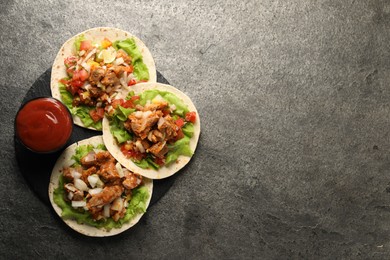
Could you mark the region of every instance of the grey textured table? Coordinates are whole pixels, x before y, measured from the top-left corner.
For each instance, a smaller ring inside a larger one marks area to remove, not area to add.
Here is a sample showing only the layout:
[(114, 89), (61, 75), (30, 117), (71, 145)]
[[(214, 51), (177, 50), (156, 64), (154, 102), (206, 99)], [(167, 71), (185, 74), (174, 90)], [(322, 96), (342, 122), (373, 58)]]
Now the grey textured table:
[[(1, 102), (0, 124), (1, 128), (0, 173), (0, 259), (56, 258), (60, 259), (94, 257), (103, 259), (114, 255), (123, 258), (179, 259), (185, 257), (190, 259), (307, 258), (390, 258), (390, 31), (390, 3), (386, 1), (255, 1), (110, 1), (98, 3), (86, 1), (56, 3), (52, 1), (6, 1), (0, 2), (0, 66)], [(96, 26), (111, 26), (130, 31), (145, 42), (154, 56), (157, 68), (171, 84), (181, 89), (191, 97), (201, 116), (202, 132), (197, 151), (189, 166), (180, 172), (172, 187), (159, 202), (152, 206), (137, 225), (121, 235), (104, 239), (89, 238), (74, 233), (34, 194), (21, 174), (15, 159), (13, 125), (16, 111), (32, 83), (49, 68), (59, 48), (66, 39), (79, 32)]]

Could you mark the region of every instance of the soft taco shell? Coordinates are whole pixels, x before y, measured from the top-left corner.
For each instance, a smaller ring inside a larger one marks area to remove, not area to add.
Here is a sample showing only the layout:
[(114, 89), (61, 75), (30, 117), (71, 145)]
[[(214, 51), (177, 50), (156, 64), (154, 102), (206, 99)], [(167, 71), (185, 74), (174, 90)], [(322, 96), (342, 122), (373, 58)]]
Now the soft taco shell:
[[(110, 41), (123, 40), (129, 38), (134, 38), (137, 45), (143, 56), (143, 62), (147, 67), (149, 71), (149, 82), (157, 82), (157, 77), (156, 70), (154, 60), (149, 50), (143, 42), (138, 38), (130, 33), (120, 29), (107, 27), (98, 27), (87, 30), (76, 35), (67, 40), (60, 49), (55, 59), (52, 67), (51, 76), (51, 80), (50, 84), (52, 96), (57, 99), (61, 101), (61, 97), (58, 85), (59, 80), (65, 77), (67, 77), (66, 68), (64, 64), (64, 59), (72, 54), (73, 46), (75, 39), (79, 36), (83, 34), (85, 35), (86, 39), (92, 40), (94, 42), (99, 42), (105, 38), (112, 40)], [(75, 124), (80, 126), (85, 127), (79, 117), (73, 115), (73, 120)], [(96, 130), (95, 128), (89, 127), (89, 129)]]
[[(67, 148), (64, 151), (58, 159), (53, 169), (50, 180), (48, 192), (50, 201), (56, 213), (61, 217), (62, 209), (54, 202), (53, 195), (54, 191), (58, 186), (59, 182), (59, 178), (62, 173), (62, 168), (71, 166), (75, 162), (71, 158), (75, 153), (76, 148), (81, 145), (86, 145), (90, 144), (94, 146), (99, 144), (103, 144), (103, 140), (102, 136), (96, 136), (80, 141), (71, 145)], [(133, 226), (139, 221), (143, 214), (138, 214), (132, 219), (128, 223), (123, 224), (121, 228), (114, 228), (108, 231), (94, 227), (84, 224), (78, 224), (76, 220), (67, 219), (63, 221), (70, 227), (74, 230), (78, 232), (87, 236), (95, 237), (99, 237), (112, 236), (123, 232)], [(146, 204), (146, 208), (148, 207), (152, 196), (153, 186), (153, 181), (144, 177), (143, 181), (149, 193), (149, 197)]]
[[(102, 125), (104, 142), (107, 148), (117, 161), (118, 161), (125, 167), (132, 171), (151, 179), (162, 179), (173, 175), (181, 169), (190, 161), (191, 157), (181, 155), (176, 161), (167, 166), (164, 166), (157, 170), (151, 169), (144, 169), (137, 166), (132, 160), (125, 157), (118, 146), (114, 137), (111, 133), (109, 126), (109, 120), (105, 117)], [(199, 115), (194, 105), (188, 96), (179, 90), (172, 86), (160, 83), (153, 83), (140, 83), (133, 86), (127, 90), (123, 89), (121, 94), (124, 98), (129, 91), (133, 91), (137, 94), (141, 94), (143, 91), (154, 89), (171, 92), (183, 101), (188, 107), (190, 111), (196, 111), (196, 121), (194, 124), (194, 134), (190, 140), (190, 147), (193, 152), (195, 152), (199, 138), (200, 132), (200, 122)]]

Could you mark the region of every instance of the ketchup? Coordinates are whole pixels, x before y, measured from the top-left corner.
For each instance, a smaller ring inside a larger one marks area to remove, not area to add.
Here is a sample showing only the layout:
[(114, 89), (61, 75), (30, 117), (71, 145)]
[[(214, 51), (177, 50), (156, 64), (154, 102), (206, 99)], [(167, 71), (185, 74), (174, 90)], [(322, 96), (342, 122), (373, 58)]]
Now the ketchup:
[(38, 152), (49, 152), (57, 150), (64, 146), (70, 137), (73, 126), (72, 118), (67, 108), (59, 101), (53, 98), (42, 98), (34, 99), (26, 103), (19, 111), (16, 117), (16, 131), (19, 138), (23, 144), (32, 150)]

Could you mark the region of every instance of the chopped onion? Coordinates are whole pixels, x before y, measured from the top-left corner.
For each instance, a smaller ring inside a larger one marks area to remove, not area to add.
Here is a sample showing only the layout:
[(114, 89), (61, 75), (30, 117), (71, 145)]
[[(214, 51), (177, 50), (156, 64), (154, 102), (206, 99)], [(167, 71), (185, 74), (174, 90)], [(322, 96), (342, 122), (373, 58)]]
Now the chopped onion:
[(74, 182), (75, 187), (80, 190), (83, 191), (88, 191), (89, 189), (87, 185), (83, 180), (79, 179), (75, 179)]
[(96, 53), (96, 48), (95, 48), (91, 50), (87, 55), (84, 60), (85, 61), (87, 61), (92, 55)]
[(152, 113), (152, 111), (145, 111), (142, 115), (143, 118), (145, 119), (149, 117)]
[(84, 62), (80, 64), (89, 74), (90, 71), (90, 65), (85, 62)]
[(96, 155), (94, 151), (89, 152), (84, 158), (83, 156), (85, 163), (86, 161), (86, 163), (95, 161), (96, 157)]
[(159, 94), (154, 98), (152, 99), (152, 103), (161, 103), (165, 101), (165, 99)]
[(72, 201), (71, 203), (72, 207), (76, 208), (81, 207), (85, 207), (86, 205), (86, 201), (82, 200), (80, 201)]
[(73, 200), (72, 199), (74, 195), (74, 193), (70, 191), (68, 194), (68, 196), (67, 196), (69, 200)]
[(123, 208), (123, 202), (122, 198), (119, 197), (115, 199), (112, 204), (111, 209), (117, 211), (121, 211)]
[(79, 50), (79, 56), (83, 56), (85, 54), (85, 50), (81, 50), (80, 52)]
[(88, 189), (90, 190), (88, 191), (90, 195), (94, 195), (99, 193), (102, 192), (103, 189), (101, 188), (96, 188), (92, 189)]
[(107, 205), (104, 205), (103, 209), (103, 213), (104, 217), (109, 218), (110, 216), (110, 211), (111, 205), (109, 204), (105, 204)]
[(144, 153), (145, 153), (145, 150), (140, 140), (137, 140), (135, 144), (137, 148), (139, 151), (139, 152)]
[(162, 127), (160, 126), (163, 125), (165, 123), (166, 119), (162, 117), (160, 117), (157, 124), (158, 128)]
[(118, 58), (111, 64), (115, 65), (119, 65), (123, 63), (124, 63), (124, 61), (122, 57)]
[(176, 110), (176, 108), (175, 104), (172, 104), (170, 107), (171, 112), (172, 111)]
[(120, 82), (122, 86), (126, 88), (127, 86), (127, 80), (126, 82), (127, 78), (127, 72), (124, 72), (120, 79)]
[(87, 177), (89, 183), (92, 188), (95, 188), (96, 185), (99, 180), (99, 176), (95, 174), (91, 175)]
[(77, 190), (73, 184), (72, 183), (68, 183), (64, 185), (65, 188), (72, 192), (76, 192)]
[(118, 173), (121, 178), (125, 176), (124, 175), (122, 167), (120, 163), (118, 161), (115, 166)]
[(73, 168), (71, 168), (71, 176), (75, 179), (79, 179), (80, 178), (82, 174)]

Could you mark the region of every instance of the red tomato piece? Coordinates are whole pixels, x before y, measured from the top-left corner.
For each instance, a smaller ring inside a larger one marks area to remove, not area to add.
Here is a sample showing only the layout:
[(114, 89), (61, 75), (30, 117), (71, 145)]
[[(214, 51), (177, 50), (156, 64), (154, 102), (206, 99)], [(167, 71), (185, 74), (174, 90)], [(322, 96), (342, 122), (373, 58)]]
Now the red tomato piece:
[(114, 99), (111, 103), (112, 106), (115, 110), (119, 105), (123, 106), (121, 105), (125, 102), (124, 101), (123, 99)]
[(178, 118), (175, 122), (175, 123), (178, 127), (182, 128), (184, 124), (185, 123), (183, 118)]
[(175, 139), (176, 141), (182, 139), (184, 137), (184, 133), (183, 133), (181, 128), (179, 128), (178, 132), (177, 130), (177, 135)]
[(92, 42), (89, 40), (85, 40), (81, 42), (80, 45), (80, 51), (84, 50), (85, 51), (86, 51), (92, 47)]
[(121, 106), (125, 108), (134, 108), (135, 106), (132, 100), (128, 100), (124, 101), (124, 102)]
[(79, 77), (81, 81), (84, 81), (88, 79), (89, 75), (87, 71), (83, 69), (82, 68), (79, 72)]
[(154, 157), (154, 162), (160, 166), (164, 166), (165, 164), (164, 159), (156, 157), (155, 159)]
[(128, 86), (131, 86), (136, 84), (137, 83), (135, 79), (131, 79), (128, 83)]
[(196, 112), (192, 111), (193, 112), (187, 112), (185, 116), (186, 121), (193, 123), (195, 123), (196, 119)]
[(95, 123), (101, 120), (104, 116), (104, 109), (102, 108), (96, 108), (98, 109), (94, 109), (89, 112), (89, 113), (91, 117)]

